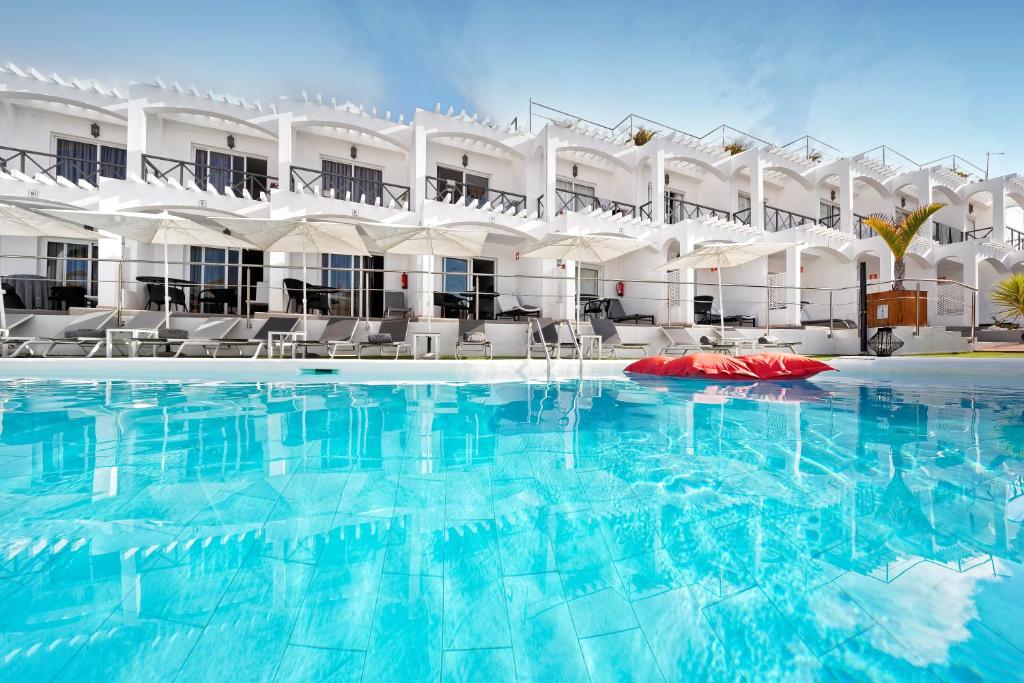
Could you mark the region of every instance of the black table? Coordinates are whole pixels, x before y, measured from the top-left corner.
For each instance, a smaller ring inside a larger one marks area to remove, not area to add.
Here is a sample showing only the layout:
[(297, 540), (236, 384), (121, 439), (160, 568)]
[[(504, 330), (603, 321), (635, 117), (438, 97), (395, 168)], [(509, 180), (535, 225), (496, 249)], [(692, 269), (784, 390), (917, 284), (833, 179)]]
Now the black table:
[(500, 295), (496, 292), (485, 292), (466, 291), (462, 292), (459, 292), (458, 295), (468, 300), (474, 308), (475, 314), (475, 319), (480, 320), (480, 314), (479, 303), (480, 299), (495, 299)]

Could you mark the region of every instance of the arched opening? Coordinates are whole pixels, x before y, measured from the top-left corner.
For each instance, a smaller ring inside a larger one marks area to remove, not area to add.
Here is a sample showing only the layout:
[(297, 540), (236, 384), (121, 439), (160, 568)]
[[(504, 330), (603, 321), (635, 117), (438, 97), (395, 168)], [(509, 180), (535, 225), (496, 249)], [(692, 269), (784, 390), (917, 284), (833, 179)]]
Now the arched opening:
[(971, 300), (971, 293), (963, 285), (965, 278), (965, 271), (964, 264), (956, 258), (944, 258), (937, 262), (935, 268), (937, 283), (934, 290), (934, 303), (930, 304), (930, 320), (933, 325), (960, 326), (969, 324)]
[(855, 290), (847, 288), (856, 285), (856, 272), (852, 266), (853, 260), (848, 256), (837, 250), (825, 247), (810, 247), (801, 252), (801, 302), (800, 319), (802, 324), (814, 326), (819, 325), (827, 326), (829, 317), (839, 320), (856, 320), (856, 305)]

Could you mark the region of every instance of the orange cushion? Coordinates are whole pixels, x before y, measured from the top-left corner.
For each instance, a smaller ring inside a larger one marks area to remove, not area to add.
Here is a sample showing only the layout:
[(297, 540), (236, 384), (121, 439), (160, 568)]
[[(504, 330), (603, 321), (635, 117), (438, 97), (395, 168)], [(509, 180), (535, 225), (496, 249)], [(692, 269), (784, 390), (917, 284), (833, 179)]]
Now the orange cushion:
[(720, 379), (758, 379), (757, 375), (750, 371), (740, 358), (722, 354), (706, 353), (695, 353), (676, 358), (664, 366), (664, 374), (668, 376), (685, 377), (700, 377)]
[(772, 353), (759, 353), (743, 356), (741, 359), (750, 370), (760, 379), (801, 379), (810, 377), (824, 371), (835, 370), (832, 366), (818, 360), (794, 354)]

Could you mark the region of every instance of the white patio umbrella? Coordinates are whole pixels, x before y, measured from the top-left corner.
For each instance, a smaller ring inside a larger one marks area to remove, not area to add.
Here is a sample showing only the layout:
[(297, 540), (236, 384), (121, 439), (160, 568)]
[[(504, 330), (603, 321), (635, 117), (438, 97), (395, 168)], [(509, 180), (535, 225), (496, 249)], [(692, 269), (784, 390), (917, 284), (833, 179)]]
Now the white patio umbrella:
[(212, 217), (207, 220), (228, 230), (231, 235), (244, 239), (260, 250), (302, 254), (303, 310), (303, 330), (308, 332), (307, 315), (307, 274), (306, 253), (348, 254), (365, 256), (371, 254), (354, 224), (323, 221), (311, 221), (304, 218), (269, 219)]
[(253, 249), (254, 245), (187, 219), (166, 213), (154, 214), (126, 212), (100, 212), (69, 210), (50, 210), (46, 212), (55, 217), (86, 225), (143, 243), (152, 244), (162, 244), (164, 260), (165, 326), (170, 325), (170, 297), (168, 249), (169, 245), (183, 245), (222, 248)]
[[(433, 283), (433, 257), (440, 256), (471, 258), (481, 255), (489, 233), (502, 230), (494, 225), (490, 227), (440, 224), (436, 225), (402, 225), (362, 222), (361, 226), (385, 253), (426, 256), (431, 257), (428, 269), (428, 282)], [(431, 300), (428, 310), (428, 330), (431, 330), (433, 304)]]
[(795, 246), (795, 243), (767, 242), (736, 243), (728, 242), (708, 242), (697, 247), (693, 250), (660, 266), (655, 270), (662, 271), (702, 268), (716, 268), (718, 284), (720, 327), (724, 337), (724, 306), (721, 268), (739, 266)]
[[(0, 236), (69, 239), (96, 241), (99, 237), (96, 233), (70, 223), (15, 205), (2, 203), (0, 207)], [(0, 329), (7, 329), (6, 313), (2, 293), (0, 293)]]
[(583, 262), (603, 264), (620, 257), (646, 247), (653, 247), (649, 242), (636, 238), (614, 233), (596, 233), (584, 234), (554, 233), (532, 245), (520, 254), (524, 257), (554, 259), (573, 259), (576, 263), (575, 314), (576, 328), (578, 332), (580, 295), (580, 271), (579, 264)]

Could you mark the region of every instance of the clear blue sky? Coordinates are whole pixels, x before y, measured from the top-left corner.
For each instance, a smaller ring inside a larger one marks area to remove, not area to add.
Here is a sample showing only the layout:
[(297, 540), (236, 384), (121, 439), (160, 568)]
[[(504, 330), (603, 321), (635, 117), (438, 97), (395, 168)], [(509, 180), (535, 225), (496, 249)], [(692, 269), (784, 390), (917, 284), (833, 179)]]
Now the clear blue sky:
[(852, 154), (885, 143), (922, 163), (954, 152), (983, 165), (985, 150), (1007, 152), (993, 159), (993, 174), (1023, 170), (1020, 5), (1014, 0), (900, 2), (869, 0), (838, 2), (767, 1), (566, 3), (525, 1), (505, 3), (291, 0), (137, 2), (124, 0), (29, 3), (1, 0), (4, 28), (0, 59), (66, 75), (120, 81), (154, 78), (264, 100), (305, 91), (403, 113), (440, 103), (500, 120), (526, 119), (529, 97), (610, 125), (631, 111), (699, 135), (724, 122), (781, 144), (808, 132)]

